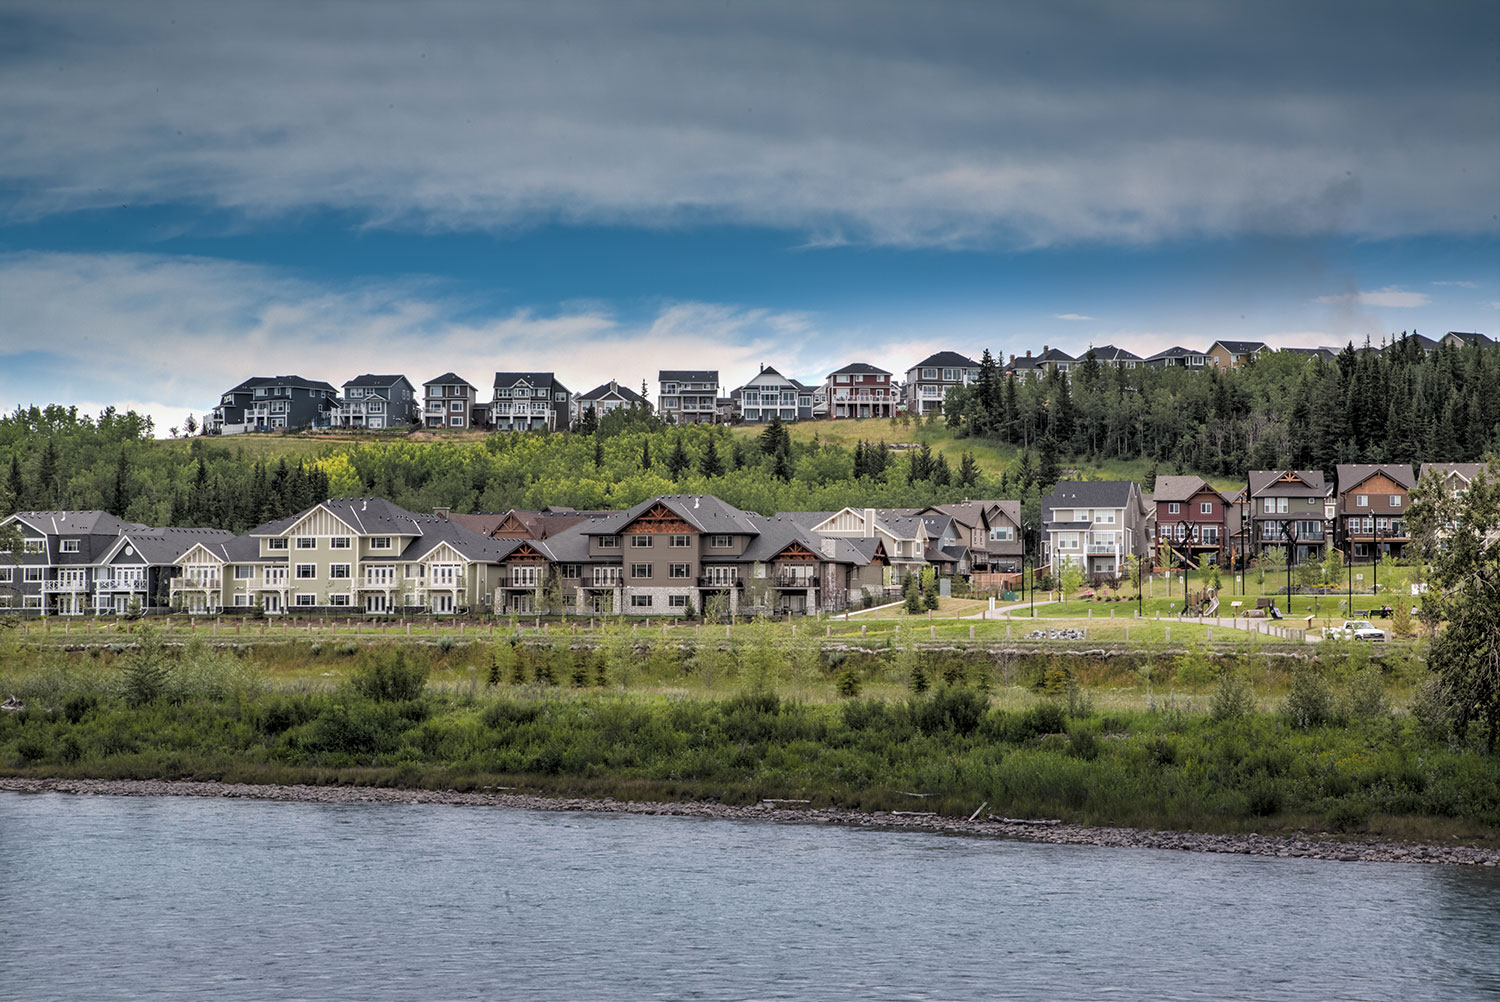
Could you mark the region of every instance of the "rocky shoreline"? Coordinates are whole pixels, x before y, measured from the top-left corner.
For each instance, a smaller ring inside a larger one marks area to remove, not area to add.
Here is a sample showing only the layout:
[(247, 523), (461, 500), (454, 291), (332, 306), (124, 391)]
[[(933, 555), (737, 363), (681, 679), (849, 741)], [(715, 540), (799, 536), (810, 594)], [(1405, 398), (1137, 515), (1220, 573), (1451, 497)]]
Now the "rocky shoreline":
[(488, 806), (557, 811), (582, 811), (822, 824), (1009, 838), (1043, 843), (1160, 849), (1344, 861), (1393, 862), (1500, 867), (1500, 849), (1293, 836), (1235, 835), (1093, 827), (1052, 822), (986, 817), (969, 820), (919, 812), (864, 812), (835, 808), (802, 807), (769, 801), (750, 806), (734, 806), (705, 802), (666, 803), (617, 801), (612, 799), (557, 798), (497, 791), (466, 792), (376, 787), (236, 784), (195, 781), (145, 780), (51, 779), (0, 777), (0, 792), (72, 794), (76, 795), (216, 797), (318, 803), (442, 804), (460, 806)]

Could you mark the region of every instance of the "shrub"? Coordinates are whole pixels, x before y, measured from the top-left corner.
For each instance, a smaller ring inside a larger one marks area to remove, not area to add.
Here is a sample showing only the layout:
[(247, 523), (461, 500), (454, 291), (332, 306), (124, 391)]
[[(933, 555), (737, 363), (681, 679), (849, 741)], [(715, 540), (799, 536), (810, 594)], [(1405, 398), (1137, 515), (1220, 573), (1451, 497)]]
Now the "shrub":
[(839, 696), (846, 699), (853, 699), (859, 696), (862, 685), (862, 680), (859, 673), (850, 665), (839, 671), (834, 680), (835, 688)]
[(948, 731), (963, 735), (971, 734), (978, 725), (987, 707), (987, 699), (979, 693), (972, 690), (959, 688), (941, 688), (924, 700), (911, 702), (910, 709), (913, 722), (924, 733)]
[(1370, 719), (1389, 716), (1389, 706), (1385, 691), (1382, 673), (1378, 667), (1372, 666), (1359, 671), (1349, 682), (1345, 702), (1345, 716), (1354, 719)]
[(165, 694), (170, 676), (164, 649), (159, 636), (154, 630), (142, 630), (139, 648), (121, 660), (120, 669), (122, 673), (121, 694), (129, 705), (138, 706), (155, 701)]
[(485, 726), (492, 729), (499, 729), (520, 724), (530, 723), (540, 716), (542, 708), (539, 703), (501, 700), (490, 705), (481, 715), (481, 719)]
[(353, 656), (358, 653), (359, 647), (356, 643), (350, 642), (346, 642), (338, 646), (336, 653), (342, 656)]
[(1093, 730), (1085, 727), (1079, 727), (1070, 732), (1069, 754), (1084, 760), (1091, 761), (1097, 758), (1100, 752), (1100, 743), (1096, 734)]
[(1251, 786), (1247, 794), (1247, 809), (1253, 816), (1266, 817), (1278, 813), (1282, 806), (1282, 794), (1280, 788), (1270, 779), (1262, 778)]
[(1220, 677), (1210, 700), (1210, 709), (1213, 719), (1220, 721), (1241, 718), (1251, 712), (1254, 707), (1253, 693), (1243, 674), (1237, 668), (1225, 671)]
[(1451, 710), (1447, 697), (1440, 679), (1434, 676), (1422, 681), (1415, 687), (1409, 713), (1423, 736), (1431, 740), (1437, 740), (1447, 736), (1450, 732)]
[(1346, 797), (1334, 805), (1327, 815), (1328, 825), (1336, 831), (1344, 832), (1364, 828), (1368, 823), (1372, 813), (1372, 807), (1363, 797)]
[(457, 644), (456, 639), (450, 636), (444, 636), (439, 639), (436, 645), (441, 653), (446, 653), (451, 652)]
[(92, 710), (98, 705), (98, 698), (91, 694), (78, 694), (67, 699), (63, 706), (63, 714), (68, 723), (76, 725)]
[(1329, 686), (1315, 665), (1303, 664), (1292, 668), (1287, 694), (1283, 706), (1283, 711), (1294, 727), (1307, 728), (1321, 725), (1333, 720), (1333, 705)]
[(355, 693), (365, 698), (380, 702), (408, 701), (421, 698), (430, 672), (428, 666), (401, 647), (376, 650), (351, 676), (349, 684)]
[(879, 699), (863, 700), (853, 699), (843, 705), (841, 710), (845, 726), (852, 731), (861, 731), (881, 729), (889, 722), (890, 717), (885, 703)]

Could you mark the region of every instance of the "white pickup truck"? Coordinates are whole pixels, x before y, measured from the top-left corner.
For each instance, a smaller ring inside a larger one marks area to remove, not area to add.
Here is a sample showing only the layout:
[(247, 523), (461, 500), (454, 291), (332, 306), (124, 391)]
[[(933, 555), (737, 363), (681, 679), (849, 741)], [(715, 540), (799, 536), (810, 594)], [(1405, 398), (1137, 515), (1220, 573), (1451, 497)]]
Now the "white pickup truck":
[(1349, 639), (1379, 641), (1387, 640), (1385, 633), (1367, 620), (1347, 620), (1339, 627), (1329, 627), (1324, 629), (1324, 637), (1328, 639)]

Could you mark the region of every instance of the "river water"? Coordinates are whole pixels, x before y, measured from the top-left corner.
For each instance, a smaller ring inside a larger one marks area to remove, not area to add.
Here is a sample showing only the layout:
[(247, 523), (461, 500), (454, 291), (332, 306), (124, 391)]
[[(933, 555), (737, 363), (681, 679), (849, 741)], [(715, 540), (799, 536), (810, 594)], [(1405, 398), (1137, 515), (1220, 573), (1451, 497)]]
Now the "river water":
[(1297, 860), (1036, 844), (905, 832), (616, 814), (587, 814), (421, 805), (311, 804), (202, 799), (0, 794), (0, 999), (567, 999), (1462, 999), (1500, 996), (1500, 873), (1472, 868)]

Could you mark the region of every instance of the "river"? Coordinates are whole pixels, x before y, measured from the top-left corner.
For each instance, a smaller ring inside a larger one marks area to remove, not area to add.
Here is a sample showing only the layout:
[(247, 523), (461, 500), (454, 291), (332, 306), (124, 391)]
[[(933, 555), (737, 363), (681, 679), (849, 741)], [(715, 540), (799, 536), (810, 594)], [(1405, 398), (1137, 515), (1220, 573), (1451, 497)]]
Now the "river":
[(420, 805), (310, 804), (166, 797), (125, 798), (0, 794), (0, 999), (1049, 999), (1456, 999), (1500, 996), (1500, 873), (1471, 867), (1335, 862), (1027, 843), (884, 830), (666, 817)]

